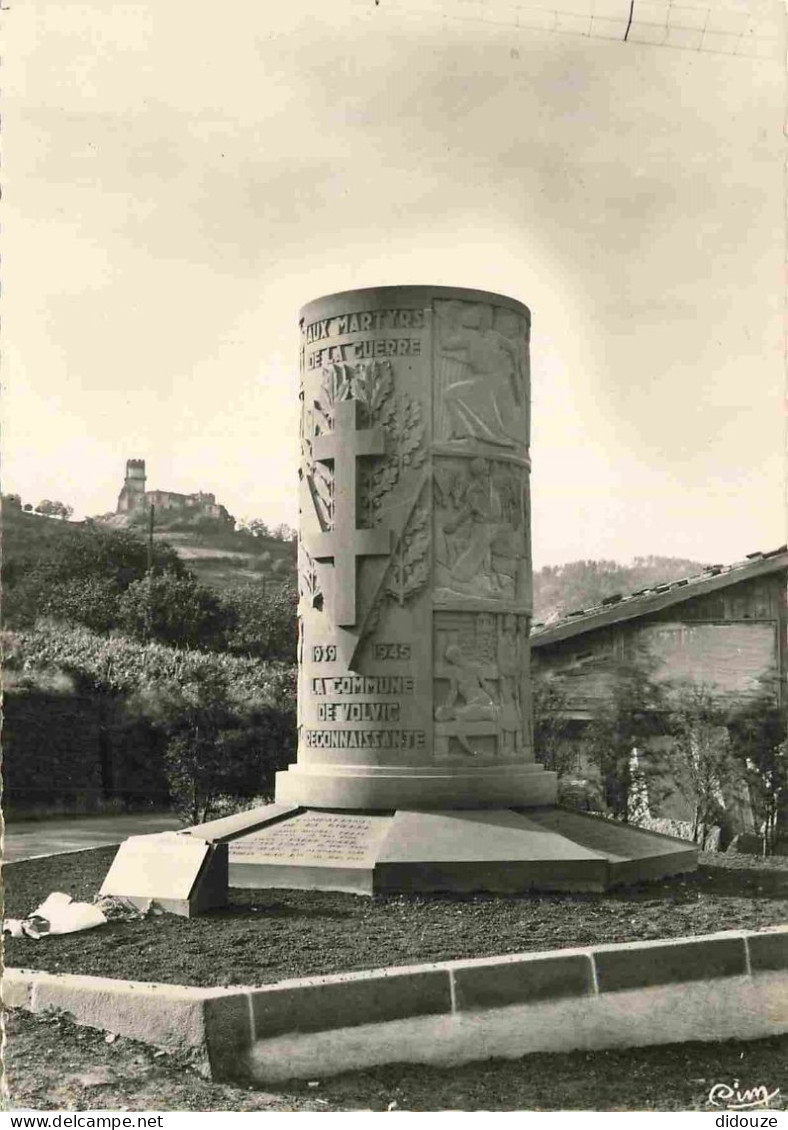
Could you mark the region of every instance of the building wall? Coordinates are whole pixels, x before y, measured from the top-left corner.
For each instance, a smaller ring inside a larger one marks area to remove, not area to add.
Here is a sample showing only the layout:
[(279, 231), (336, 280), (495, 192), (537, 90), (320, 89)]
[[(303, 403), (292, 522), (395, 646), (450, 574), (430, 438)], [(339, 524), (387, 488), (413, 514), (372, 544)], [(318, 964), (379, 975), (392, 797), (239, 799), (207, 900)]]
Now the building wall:
[(637, 633), (637, 641), (661, 663), (654, 673), (655, 680), (702, 684), (716, 688), (723, 698), (737, 698), (756, 695), (763, 689), (759, 679), (777, 675), (777, 634), (775, 621), (681, 622), (660, 622), (642, 625)]
[(658, 681), (673, 680), (713, 686), (728, 698), (756, 695), (763, 689), (762, 680), (785, 678), (785, 577), (781, 572), (768, 576), (739, 582), (717, 592), (700, 596), (655, 613), (584, 633), (556, 643), (531, 648), (534, 677), (547, 673), (561, 677), (568, 696), (570, 712), (577, 718), (589, 717), (596, 702), (612, 693), (620, 663), (633, 659), (640, 651), (654, 658), (653, 678)]
[[(787, 653), (786, 575), (784, 571), (735, 583), (721, 590), (672, 605), (664, 610), (578, 634), (570, 638), (532, 648), (532, 670), (535, 681), (547, 675), (559, 678), (567, 697), (567, 713), (576, 720), (570, 742), (577, 750), (576, 776), (592, 781), (598, 774), (584, 752), (583, 737), (586, 723), (600, 702), (611, 696), (622, 666), (641, 656), (653, 659), (652, 678), (658, 681), (710, 686), (730, 702), (758, 695), (770, 688), (785, 697)], [(730, 820), (738, 830), (751, 830), (755, 824), (746, 786), (742, 785), (724, 799)], [(691, 816), (686, 800), (664, 780), (666, 795), (659, 797), (659, 815), (686, 822)], [(649, 739), (649, 745), (658, 748), (661, 739)]]

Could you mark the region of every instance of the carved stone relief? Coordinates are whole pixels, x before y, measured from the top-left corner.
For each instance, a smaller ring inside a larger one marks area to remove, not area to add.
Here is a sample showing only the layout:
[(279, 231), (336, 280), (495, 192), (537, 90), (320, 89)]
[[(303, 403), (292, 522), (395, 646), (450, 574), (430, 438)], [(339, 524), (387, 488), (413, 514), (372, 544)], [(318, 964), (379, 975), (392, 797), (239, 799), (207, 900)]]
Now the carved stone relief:
[(522, 753), (526, 744), (524, 683), (527, 678), (527, 619), (522, 615), (460, 612), (435, 612), (434, 675), (435, 758), (440, 761), (468, 758), (487, 760), (502, 758), (510, 760)]
[(362, 626), (362, 633), (366, 638), (378, 629), (385, 605), (393, 602), (401, 607), (425, 587), (429, 581), (430, 529), (429, 513), (425, 488), (416, 498), (404, 528), (395, 542), (389, 564), (373, 605)]
[[(337, 628), (357, 626), (366, 635), (370, 634), (372, 609), (358, 610), (355, 603), (357, 562), (360, 557), (391, 557), (379, 596), (388, 595), (402, 605), (406, 598), (427, 583), (429, 534), (427, 510), (413, 506), (404, 530), (393, 529), (384, 499), (412, 472), (418, 472), (427, 457), (421, 405), (406, 392), (395, 392), (393, 364), (388, 360), (355, 363), (333, 362), (322, 366), (319, 391), (310, 405), (303, 404), (302, 471), (320, 531), (304, 537), (304, 560), (333, 563), (331, 618)], [(302, 570), (302, 586), (310, 591), (314, 580), (309, 566)]]
[(511, 601), (521, 598), (526, 581), (527, 555), (524, 469), (518, 465), (479, 457), (471, 459), (436, 459), (434, 470), (435, 552), (435, 574), (436, 596), (466, 596)]
[(357, 427), (361, 430), (381, 429), (384, 441), (382, 450), (368, 453), (379, 457), (358, 466), (357, 521), (360, 528), (370, 528), (381, 523), (383, 501), (407, 471), (419, 468), (426, 459), (421, 405), (406, 393), (395, 393), (393, 365), (389, 360), (357, 363), (333, 363), (323, 367), (320, 392), (309, 407), (305, 403), (302, 433), (302, 461), (318, 519), (323, 529), (329, 529), (333, 523), (334, 490), (333, 477), (327, 466), (315, 457), (315, 439), (336, 431), (337, 404), (353, 399), (357, 407)]
[(435, 438), (439, 441), (460, 441), (473, 440), (506, 449), (526, 446), (528, 423), (527, 324), (522, 316), (509, 308), (454, 300), (435, 302), (436, 328), (436, 409)]

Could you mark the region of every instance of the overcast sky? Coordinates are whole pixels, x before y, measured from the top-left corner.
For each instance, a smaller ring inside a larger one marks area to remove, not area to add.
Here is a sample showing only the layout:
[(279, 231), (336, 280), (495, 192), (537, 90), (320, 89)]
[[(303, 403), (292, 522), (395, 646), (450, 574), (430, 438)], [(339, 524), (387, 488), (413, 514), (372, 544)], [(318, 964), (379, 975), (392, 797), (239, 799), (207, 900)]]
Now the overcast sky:
[(523, 300), (533, 311), (533, 536), (535, 565), (655, 553), (726, 563), (786, 541), (782, 406), (783, 70), (779, 48), (757, 59), (555, 33), (448, 16), (464, 4), (347, 0), (206, 5), (170, 0), (137, 2), (14, 0), (7, 15), (4, 490), (71, 502), (78, 516), (114, 510), (127, 457), (146, 458), (149, 488), (213, 491), (233, 514), (296, 523), (298, 308), (320, 294), (362, 286), (431, 283), (495, 290)]

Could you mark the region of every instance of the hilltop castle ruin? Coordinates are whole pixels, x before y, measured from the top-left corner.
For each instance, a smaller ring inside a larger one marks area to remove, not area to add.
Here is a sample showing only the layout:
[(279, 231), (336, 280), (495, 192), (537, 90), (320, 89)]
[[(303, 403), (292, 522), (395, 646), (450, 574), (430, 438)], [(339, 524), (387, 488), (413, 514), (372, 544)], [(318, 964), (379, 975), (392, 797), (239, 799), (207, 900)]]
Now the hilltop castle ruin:
[(146, 490), (146, 475), (145, 460), (129, 459), (126, 464), (126, 474), (123, 487), (119, 495), (116, 510), (117, 514), (129, 514), (145, 512), (153, 505), (158, 518), (193, 520), (212, 519), (234, 528), (235, 520), (223, 505), (217, 504), (214, 493), (199, 492), (188, 494), (157, 490)]

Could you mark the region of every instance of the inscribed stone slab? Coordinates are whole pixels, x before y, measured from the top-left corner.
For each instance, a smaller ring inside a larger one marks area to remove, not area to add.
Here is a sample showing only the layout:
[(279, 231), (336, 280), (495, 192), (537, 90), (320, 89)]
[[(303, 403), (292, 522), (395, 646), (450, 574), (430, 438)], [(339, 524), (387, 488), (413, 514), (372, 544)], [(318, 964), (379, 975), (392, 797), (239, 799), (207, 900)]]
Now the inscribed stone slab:
[(229, 845), (230, 864), (277, 864), (321, 866), (334, 866), (368, 868), (373, 866), (380, 847), (389, 829), (393, 817), (314, 811), (308, 811), (236, 840)]

